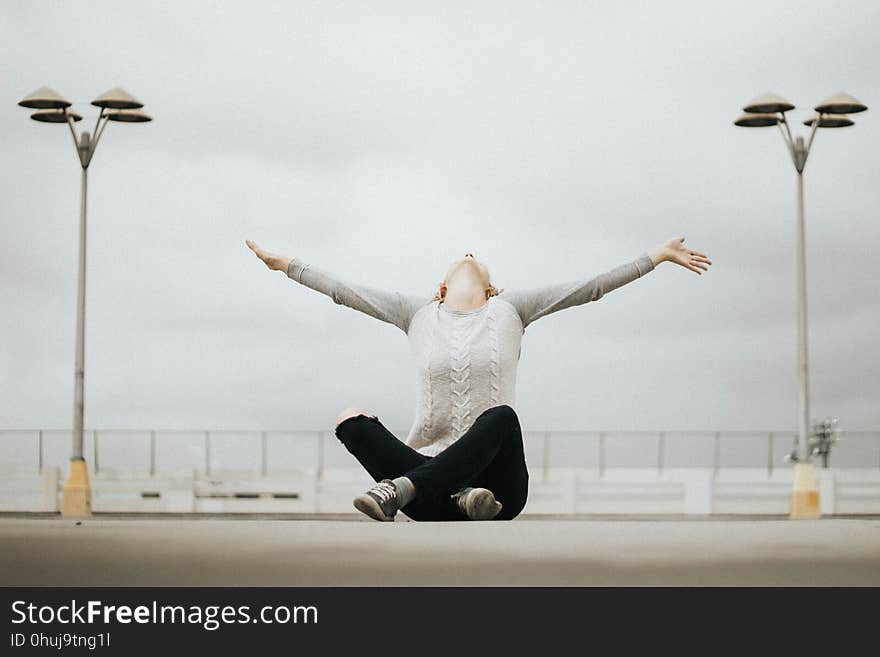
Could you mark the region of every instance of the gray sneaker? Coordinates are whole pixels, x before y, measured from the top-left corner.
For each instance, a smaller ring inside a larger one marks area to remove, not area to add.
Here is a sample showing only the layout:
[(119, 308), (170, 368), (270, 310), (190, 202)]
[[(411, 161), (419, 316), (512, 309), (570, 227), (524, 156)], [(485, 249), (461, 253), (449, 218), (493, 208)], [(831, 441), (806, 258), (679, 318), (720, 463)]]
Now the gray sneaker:
[(462, 513), (472, 520), (491, 520), (502, 510), (502, 503), (496, 501), (493, 492), (485, 488), (480, 488), (466, 487), (451, 496), (456, 502)]
[(376, 520), (383, 521), (394, 521), (399, 505), (397, 490), (391, 479), (384, 479), (362, 494), (356, 497), (353, 502), (356, 509)]

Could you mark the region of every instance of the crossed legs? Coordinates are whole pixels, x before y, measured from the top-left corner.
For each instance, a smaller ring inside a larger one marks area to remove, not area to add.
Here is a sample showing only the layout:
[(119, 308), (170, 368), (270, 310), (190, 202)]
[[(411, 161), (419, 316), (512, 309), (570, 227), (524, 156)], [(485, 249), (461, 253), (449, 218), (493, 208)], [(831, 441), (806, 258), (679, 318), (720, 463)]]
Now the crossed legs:
[(466, 486), (489, 488), (504, 507), (495, 519), (513, 519), (522, 511), (528, 495), (528, 473), (524, 456), (521, 430), (515, 410), (506, 404), (485, 410), (458, 440), (434, 457), (423, 455), (396, 438), (377, 417), (360, 408), (347, 408), (337, 417), (336, 436), (363, 466), (375, 481), (405, 476), (415, 484), (416, 497), (400, 510), (414, 520), (461, 520), (465, 518), (450, 495)]

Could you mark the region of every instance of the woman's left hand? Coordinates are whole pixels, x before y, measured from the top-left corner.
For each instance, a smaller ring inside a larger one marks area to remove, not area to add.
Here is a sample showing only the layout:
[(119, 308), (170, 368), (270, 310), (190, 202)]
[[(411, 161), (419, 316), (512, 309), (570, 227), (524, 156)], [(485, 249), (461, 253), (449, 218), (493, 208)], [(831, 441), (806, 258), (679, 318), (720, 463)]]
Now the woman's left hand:
[(701, 275), (703, 271), (707, 271), (712, 262), (705, 254), (685, 246), (684, 247), (685, 236), (674, 238), (663, 244), (650, 250), (649, 252), (656, 265), (663, 261), (670, 261), (697, 273)]

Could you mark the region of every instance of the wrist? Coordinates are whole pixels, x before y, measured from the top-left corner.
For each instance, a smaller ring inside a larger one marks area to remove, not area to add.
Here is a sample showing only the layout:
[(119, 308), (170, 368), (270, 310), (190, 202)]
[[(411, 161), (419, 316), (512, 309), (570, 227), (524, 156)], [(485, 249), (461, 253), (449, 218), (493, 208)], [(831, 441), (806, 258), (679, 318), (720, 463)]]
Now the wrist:
[(653, 263), (656, 266), (667, 260), (669, 255), (665, 245), (658, 245), (648, 249), (647, 252)]

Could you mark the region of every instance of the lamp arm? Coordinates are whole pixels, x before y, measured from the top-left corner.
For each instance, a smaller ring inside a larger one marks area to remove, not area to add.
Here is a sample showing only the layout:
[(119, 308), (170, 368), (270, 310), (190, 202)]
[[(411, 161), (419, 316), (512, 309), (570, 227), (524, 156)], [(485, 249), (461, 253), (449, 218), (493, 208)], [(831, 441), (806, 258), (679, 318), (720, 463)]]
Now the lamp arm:
[(817, 113), (813, 124), (810, 136), (808, 142), (806, 146), (806, 151), (807, 155), (808, 155), (820, 122), (822, 118), (822, 113)]
[(782, 113), (782, 124), (784, 125), (786, 133), (788, 138), (787, 140), (790, 146), (793, 142), (793, 139), (787, 119), (784, 113)]
[(105, 108), (101, 107), (100, 110), (93, 133), (97, 139), (99, 125), (102, 117), (103, 117), (104, 111)]
[[(90, 158), (96, 149), (101, 136), (109, 120), (104, 113), (106, 108), (102, 108), (98, 118), (95, 129), (95, 136), (91, 146), (91, 151)], [(103, 123), (101, 122), (103, 118)]]
[(783, 114), (781, 122), (777, 124), (792, 160), (796, 164), (796, 159), (793, 144), (793, 140), (789, 126), (784, 114)]
[(75, 149), (79, 157), (79, 144), (77, 136), (74, 127), (74, 123), (72, 118), (68, 112), (67, 108), (64, 108), (64, 114), (74, 143)]

